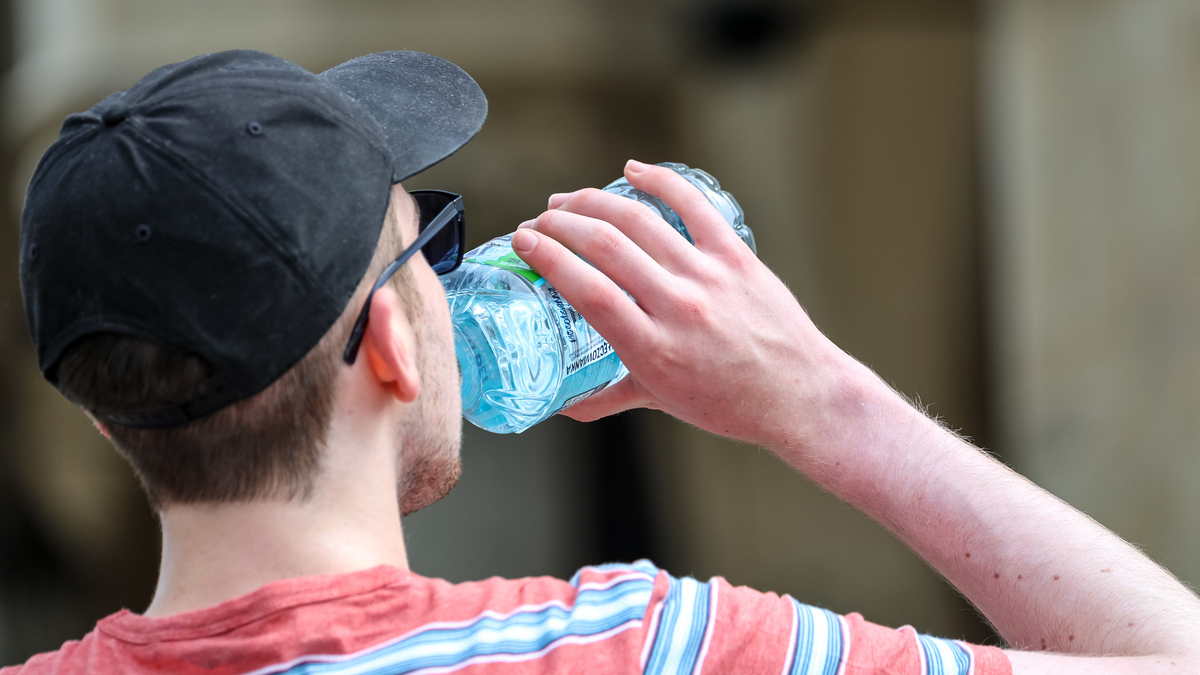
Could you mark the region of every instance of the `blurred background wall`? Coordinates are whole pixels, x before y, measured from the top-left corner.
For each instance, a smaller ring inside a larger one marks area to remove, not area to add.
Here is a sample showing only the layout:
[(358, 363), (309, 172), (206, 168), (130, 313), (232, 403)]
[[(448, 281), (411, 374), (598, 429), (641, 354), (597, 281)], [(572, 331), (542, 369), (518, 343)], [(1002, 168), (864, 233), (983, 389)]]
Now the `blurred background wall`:
[[(0, 0), (0, 69), (4, 74), (0, 183), (0, 663), (16, 662), (85, 632), (96, 619), (123, 606), (139, 611), (148, 603), (157, 568), (157, 526), (130, 473), (86, 420), (40, 379), (25, 325), (16, 275), (18, 218), (27, 180), (63, 117), (131, 84), (154, 66), (219, 49), (249, 47), (277, 53), (316, 72), (366, 52), (409, 48), (440, 54), (472, 72), (489, 96), (492, 111), (482, 133), (460, 153), (411, 182), (411, 187), (445, 187), (466, 195), (472, 245), (506, 232), (542, 209), (549, 193), (610, 182), (628, 157), (700, 165), (739, 198), (766, 260), (832, 338), (930, 411), (1129, 539), (1191, 584), (1200, 583), (1200, 498), (1192, 485), (1200, 478), (1200, 226), (1200, 4), (1189, 0), (607, 0), (207, 0)], [(461, 581), (493, 575), (569, 574), (582, 564), (648, 557), (679, 575), (717, 576), (882, 622), (955, 638), (997, 640), (959, 596), (886, 532), (817, 489), (762, 449), (725, 442), (658, 415), (639, 411), (587, 426), (557, 418), (516, 437), (465, 430), (463, 481), (450, 497), (405, 521), (412, 564), (417, 572)]]

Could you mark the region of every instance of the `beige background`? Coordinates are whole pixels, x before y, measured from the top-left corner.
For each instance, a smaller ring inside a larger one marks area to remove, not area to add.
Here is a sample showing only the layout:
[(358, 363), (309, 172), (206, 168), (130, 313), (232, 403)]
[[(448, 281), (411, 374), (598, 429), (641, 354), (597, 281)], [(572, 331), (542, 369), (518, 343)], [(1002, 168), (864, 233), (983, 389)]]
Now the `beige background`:
[[(1190, 583), (1200, 583), (1198, 507), (1200, 375), (1200, 191), (1200, 4), (1185, 0), (1071, 0), (758, 2), (527, 0), (389, 2), (384, 0), (1, 0), (4, 78), (0, 229), (0, 662), (13, 662), (83, 633), (99, 615), (147, 603), (156, 570), (157, 529), (127, 470), (85, 420), (40, 379), (33, 361), (16, 279), (17, 222), (24, 185), (61, 120), (159, 65), (217, 49), (251, 47), (277, 53), (315, 71), (372, 50), (414, 49), (438, 53), (472, 72), (489, 96), (492, 111), (482, 133), (459, 154), (411, 182), (465, 194), (473, 244), (505, 232), (541, 209), (549, 193), (611, 181), (626, 158), (680, 161), (707, 169), (740, 199), (766, 260), (833, 339), (935, 414), (1136, 543)], [(931, 634), (996, 641), (971, 609), (902, 545), (759, 449), (727, 443), (651, 413), (636, 413), (588, 426), (558, 418), (517, 437), (466, 430), (463, 483), (448, 499), (405, 521), (415, 570), (456, 580), (492, 575), (567, 574), (583, 563), (648, 556), (677, 574), (715, 575), (891, 625), (912, 624)]]

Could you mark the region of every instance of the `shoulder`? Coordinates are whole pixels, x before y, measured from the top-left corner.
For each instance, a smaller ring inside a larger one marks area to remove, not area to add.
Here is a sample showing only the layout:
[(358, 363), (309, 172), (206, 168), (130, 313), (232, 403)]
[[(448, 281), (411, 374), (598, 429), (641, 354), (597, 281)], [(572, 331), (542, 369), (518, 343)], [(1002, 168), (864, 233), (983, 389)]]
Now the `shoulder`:
[(644, 618), (655, 596), (665, 595), (669, 583), (665, 575), (647, 561), (629, 565), (604, 565), (581, 568), (568, 580), (549, 577), (534, 577), (511, 579), (495, 577), (479, 581), (453, 584), (435, 579), (424, 579), (418, 586), (409, 588), (405, 601), (411, 606), (417, 606), (434, 621), (474, 621), (520, 625), (535, 623), (564, 628), (562, 621), (566, 620), (570, 630), (583, 629), (575, 619), (586, 617), (589, 629), (606, 629), (629, 620)]
[[(57, 650), (34, 655), (23, 664), (0, 668), (0, 675), (40, 675), (44, 674), (69, 675), (94, 671), (84, 666), (93, 659), (88, 655), (95, 651), (96, 639), (93, 631), (81, 640), (74, 640), (66, 642)], [(120, 672), (120, 668), (113, 668), (111, 672)]]
[[(391, 630), (395, 637), (377, 642), (371, 649), (349, 657), (352, 663), (365, 658), (375, 665), (384, 663), (400, 672), (418, 668), (458, 669), (469, 665), (483, 668), (482, 672), (519, 666), (525, 672), (557, 672), (565, 668), (598, 674), (636, 672), (645, 637), (646, 619), (659, 577), (658, 570), (649, 564), (585, 567), (569, 580), (541, 577), (513, 579), (493, 578), (473, 582), (455, 583), (419, 576), (385, 591), (382, 614), (406, 617)], [(367, 611), (380, 614), (379, 604)]]
[(414, 584), (403, 589), (408, 606), (421, 606), (427, 611), (450, 618), (451, 614), (463, 619), (469, 614), (503, 614), (532, 611), (549, 611), (553, 607), (569, 610), (580, 604), (592, 607), (621, 605), (646, 607), (657, 585), (667, 589), (667, 577), (649, 562), (642, 561), (634, 564), (611, 564), (585, 567), (579, 570), (568, 580), (551, 577), (532, 577), (512, 579), (495, 577), (479, 581), (455, 583), (429, 578), (421, 578)]

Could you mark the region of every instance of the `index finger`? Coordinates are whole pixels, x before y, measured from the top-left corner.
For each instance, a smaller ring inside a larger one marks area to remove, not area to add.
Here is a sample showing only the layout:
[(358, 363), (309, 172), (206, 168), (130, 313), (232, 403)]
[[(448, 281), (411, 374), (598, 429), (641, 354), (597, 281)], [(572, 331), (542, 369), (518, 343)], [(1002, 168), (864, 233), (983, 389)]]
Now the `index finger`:
[(540, 275), (553, 285), (566, 301), (573, 307), (610, 343), (620, 356), (627, 346), (639, 344), (650, 336), (653, 330), (652, 322), (640, 306), (631, 298), (610, 278), (581, 259), (561, 243), (543, 233), (527, 228), (520, 228), (512, 235), (511, 243), (514, 251)]
[[(694, 266), (694, 258), (698, 255), (693, 246), (646, 204), (592, 188), (587, 188), (568, 194), (560, 195), (551, 206), (551, 211), (566, 211), (596, 219), (608, 223), (618, 230), (662, 267), (672, 272), (688, 269)], [(588, 260), (594, 264), (599, 262), (589, 257)]]

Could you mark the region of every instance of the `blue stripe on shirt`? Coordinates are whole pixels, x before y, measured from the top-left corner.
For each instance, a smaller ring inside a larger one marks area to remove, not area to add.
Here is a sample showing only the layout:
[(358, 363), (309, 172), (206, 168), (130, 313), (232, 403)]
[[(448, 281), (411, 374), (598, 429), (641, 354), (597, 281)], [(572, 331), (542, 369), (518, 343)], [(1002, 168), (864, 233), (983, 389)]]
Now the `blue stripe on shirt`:
[(657, 576), (659, 569), (648, 560), (642, 559), (631, 564), (613, 563), (585, 567), (578, 569), (569, 581), (570, 585), (579, 586), (581, 575), (586, 572), (601, 573), (624, 572), (645, 574), (653, 578)]
[(789, 668), (785, 671), (791, 675), (836, 675), (841, 665), (841, 661), (844, 650), (844, 638), (840, 617), (830, 611), (805, 605), (792, 599), (796, 625), (796, 641), (793, 651), (793, 660)]
[(966, 648), (956, 642), (918, 634), (917, 639), (925, 661), (925, 675), (969, 675), (972, 668), (973, 654)]
[(654, 582), (641, 576), (619, 582), (608, 588), (580, 590), (572, 606), (547, 603), (504, 615), (486, 613), (471, 621), (426, 628), (377, 649), (345, 658), (330, 656), (309, 657), (282, 670), (257, 672), (281, 672), (290, 675), (365, 675), (410, 673), (430, 669), (446, 672), (477, 663), (520, 660), (521, 655), (535, 656), (561, 644), (585, 641), (590, 637), (599, 637), (624, 625), (638, 625), (645, 614)]
[(679, 579), (671, 578), (669, 589), (660, 614), (659, 623), (644, 672), (647, 675), (683, 675), (693, 673), (699, 665), (698, 661), (709, 621), (710, 598), (712, 590), (709, 585), (687, 577)]

